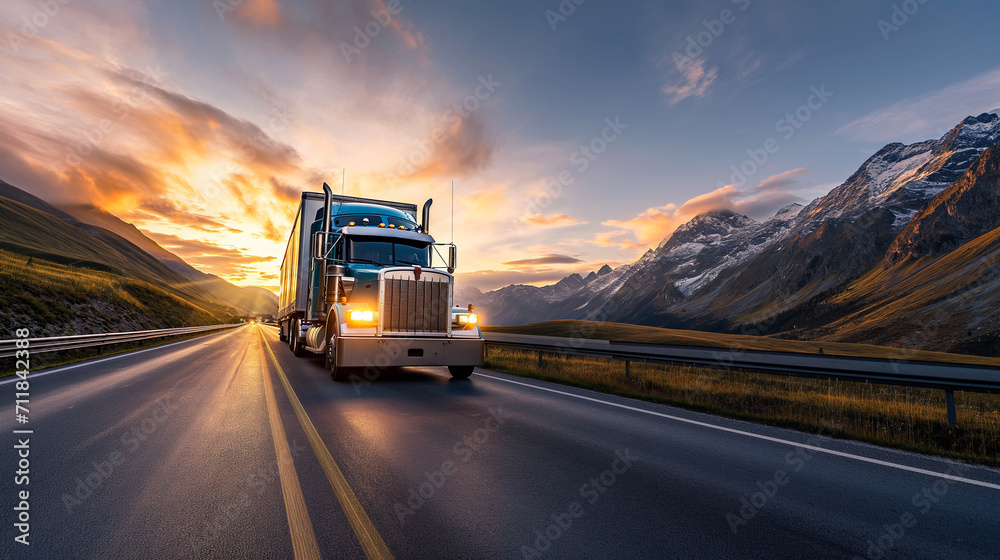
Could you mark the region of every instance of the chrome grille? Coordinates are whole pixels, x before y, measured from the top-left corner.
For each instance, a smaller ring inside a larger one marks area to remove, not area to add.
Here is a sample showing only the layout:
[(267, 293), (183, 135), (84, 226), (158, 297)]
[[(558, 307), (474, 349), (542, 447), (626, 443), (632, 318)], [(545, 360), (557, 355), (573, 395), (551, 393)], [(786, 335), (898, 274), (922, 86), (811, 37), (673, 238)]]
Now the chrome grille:
[(424, 271), (419, 280), (415, 279), (412, 270), (395, 270), (386, 272), (383, 278), (380, 320), (382, 333), (417, 334), (434, 334), (449, 333), (451, 324), (450, 289), (451, 285), (449, 276), (429, 270)]

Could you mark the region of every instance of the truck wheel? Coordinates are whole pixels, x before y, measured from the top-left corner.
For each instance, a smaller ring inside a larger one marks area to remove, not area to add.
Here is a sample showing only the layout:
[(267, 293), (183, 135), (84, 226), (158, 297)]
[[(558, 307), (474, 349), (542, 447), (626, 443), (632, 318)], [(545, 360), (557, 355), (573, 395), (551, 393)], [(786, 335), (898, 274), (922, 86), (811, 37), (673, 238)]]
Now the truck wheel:
[(279, 325), (279, 341), (283, 342), (287, 342), (287, 336), (285, 333), (285, 328), (283, 323), (282, 323), (280, 324)]
[(449, 371), (452, 377), (456, 379), (466, 379), (470, 377), (474, 370), (474, 366), (448, 366)]
[(335, 367), (330, 368), (331, 374), (331, 379), (335, 382), (341, 383), (347, 381), (349, 377), (349, 373), (348, 368), (342, 367)]
[(328, 342), (325, 354), (325, 360), (326, 368), (330, 370), (332, 379), (336, 382), (343, 382), (347, 380), (348, 376), (347, 368), (336, 366), (334, 340)]

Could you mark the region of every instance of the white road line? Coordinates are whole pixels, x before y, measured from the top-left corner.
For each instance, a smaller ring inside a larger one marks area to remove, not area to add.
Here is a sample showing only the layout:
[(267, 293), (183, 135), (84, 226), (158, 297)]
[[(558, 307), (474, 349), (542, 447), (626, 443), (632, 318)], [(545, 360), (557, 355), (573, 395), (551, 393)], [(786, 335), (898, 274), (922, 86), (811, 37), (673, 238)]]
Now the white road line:
[(805, 444), (712, 424), (603, 400), (513, 380), (498, 377), (481, 373), (477, 371), (476, 375), (512, 384), (519, 385), (539, 390), (637, 412), (703, 427), (773, 442), (864, 462), (949, 480), (993, 489), (1000, 490), (1000, 485), (991, 483), (918, 468), (848, 453)]
[[(158, 350), (185, 343), (192, 342), (210, 335), (203, 336), (179, 341), (149, 348), (134, 351), (126, 352), (108, 357), (90, 361), (86, 361), (37, 372), (29, 372), (28, 377), (29, 381), (46, 375), (80, 367), (101, 363), (119, 358), (143, 353), (151, 351)], [(6, 380), (0, 381), (0, 385), (8, 384), (20, 380), (16, 375), (11, 375)], [(239, 329), (232, 329), (223, 332), (235, 332)], [(223, 334), (221, 333), (209, 333), (212, 334)]]

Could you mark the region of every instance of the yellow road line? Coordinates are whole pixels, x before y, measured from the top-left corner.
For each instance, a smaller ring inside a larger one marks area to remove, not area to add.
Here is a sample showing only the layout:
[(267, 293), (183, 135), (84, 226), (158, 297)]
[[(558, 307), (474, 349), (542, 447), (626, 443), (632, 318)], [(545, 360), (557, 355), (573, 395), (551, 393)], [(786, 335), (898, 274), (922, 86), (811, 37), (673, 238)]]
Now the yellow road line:
[(259, 355), (264, 384), (269, 419), (276, 453), (279, 476), (292, 542), (295, 559), (321, 559), (318, 545), (305, 503), (300, 484), (294, 466), (285, 431), (277, 408), (276, 399), (266, 362), (263, 349), (267, 346), (262, 334), (261, 347)]
[(264, 346), (276, 369), (296, 415), (322, 467), (335, 494), (367, 557), (373, 560), (377, 559), (388, 560), (394, 558), (369, 518), (338, 467), (296, 395), (265, 338), (262, 331), (258, 331)]

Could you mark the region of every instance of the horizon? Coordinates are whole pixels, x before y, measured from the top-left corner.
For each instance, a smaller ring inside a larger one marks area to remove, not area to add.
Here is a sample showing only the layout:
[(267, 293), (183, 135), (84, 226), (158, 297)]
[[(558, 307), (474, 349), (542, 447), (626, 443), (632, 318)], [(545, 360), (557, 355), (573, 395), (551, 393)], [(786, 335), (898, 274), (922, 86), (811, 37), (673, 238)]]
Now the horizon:
[[(460, 249), (458, 283), (484, 292), (511, 284), (548, 285), (568, 276), (631, 263), (699, 213), (726, 208), (760, 221), (790, 203), (807, 204), (840, 184), (883, 145), (937, 139), (961, 120), (1000, 108), (1000, 66), (988, 63), (1000, 50), (990, 38), (1000, 7), (986, 2), (927, 3), (899, 16), (891, 2), (849, 7), (801, 6), (789, 1), (764, 6), (750, 0), (577, 5), (569, 14), (556, 2), (478, 7), (372, 1), (351, 8), (269, 0), (209, 4), (129, 1), (59, 5), (51, 15), (29, 0), (15, 0), (0, 8), (0, 63), (6, 82), (0, 122), (20, 134), (0, 139), (0, 178), (57, 206), (90, 204), (116, 215), (192, 265), (239, 285), (277, 289), (277, 272), (300, 191), (318, 191), (324, 180), (335, 186), (346, 173), (345, 194), (418, 203), (435, 198), (434, 232), (453, 232)], [(455, 181), (455, 221), (448, 213), (451, 180)]]

